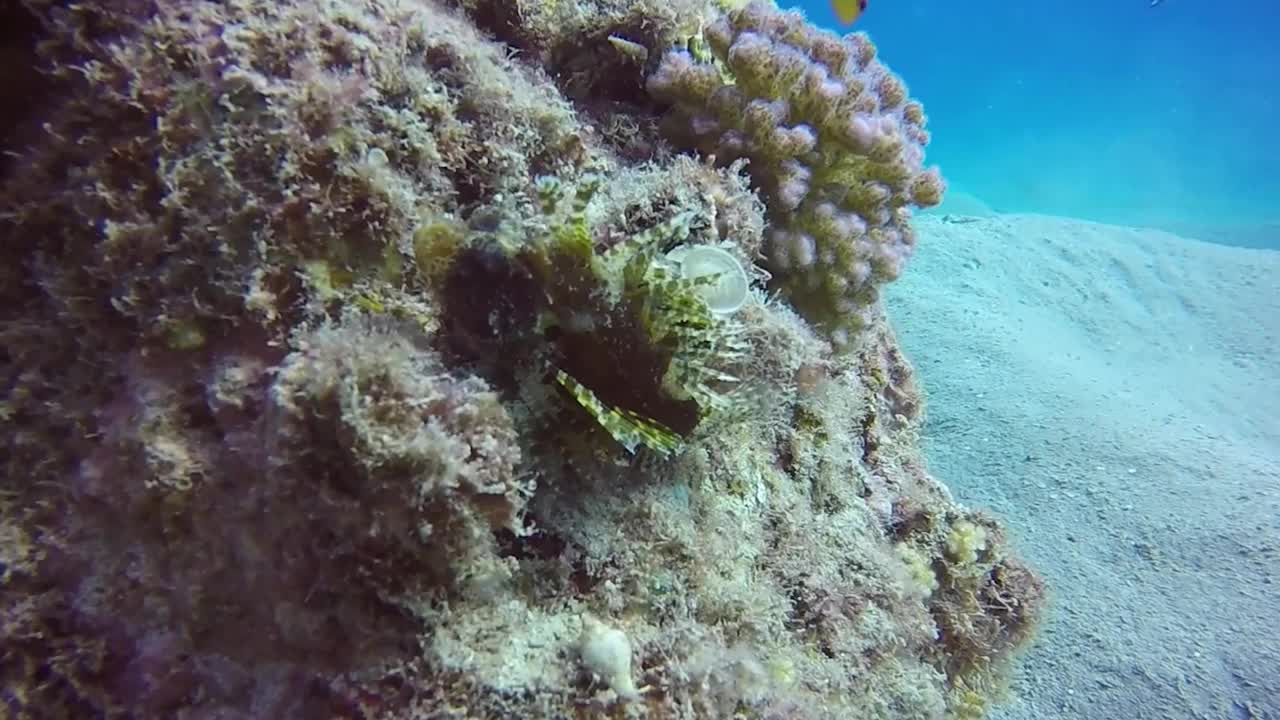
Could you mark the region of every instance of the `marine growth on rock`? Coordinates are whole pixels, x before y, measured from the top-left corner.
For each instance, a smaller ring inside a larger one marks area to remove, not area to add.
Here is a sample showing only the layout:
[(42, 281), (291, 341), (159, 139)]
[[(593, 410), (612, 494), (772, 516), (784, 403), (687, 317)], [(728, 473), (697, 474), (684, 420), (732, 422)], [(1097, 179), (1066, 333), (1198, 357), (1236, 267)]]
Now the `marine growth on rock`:
[(677, 1), (331, 0), (84, 3), (27, 0), (1, 12), (5, 64), (29, 98), (1, 112), (0, 217), (0, 715), (21, 718), (972, 718), (997, 696), (1043, 612), (1043, 581), (1017, 557), (997, 520), (958, 505), (926, 468), (918, 440), (922, 400), (916, 376), (879, 307), (875, 288), (896, 276), (915, 243), (907, 208), (937, 203), (942, 182), (922, 164), (924, 114), (861, 35), (840, 39), (770, 5)]

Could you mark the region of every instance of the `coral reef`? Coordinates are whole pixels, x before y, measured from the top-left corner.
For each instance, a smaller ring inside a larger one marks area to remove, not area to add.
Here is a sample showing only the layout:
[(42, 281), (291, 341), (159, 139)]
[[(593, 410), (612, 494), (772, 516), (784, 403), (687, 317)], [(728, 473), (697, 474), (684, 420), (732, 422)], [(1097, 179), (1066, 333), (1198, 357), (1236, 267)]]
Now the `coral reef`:
[(705, 42), (669, 52), (647, 82), (651, 92), (674, 106), (666, 122), (672, 136), (727, 165), (746, 157), (751, 177), (766, 199), (772, 223), (765, 252), (780, 289), (805, 317), (827, 331), (838, 345), (848, 345), (867, 323), (866, 316), (877, 299), (876, 287), (897, 277), (915, 245), (909, 206), (929, 207), (940, 203), (944, 186), (936, 170), (923, 170), (923, 147), (928, 141), (922, 105), (909, 99), (903, 82), (876, 59), (876, 48), (864, 34), (841, 38), (808, 24), (799, 12), (782, 13), (760, 0), (712, 21), (704, 30)]
[[(924, 400), (871, 290), (892, 276), (911, 242), (904, 206), (928, 203), (937, 179), (919, 169), (919, 106), (885, 99), (893, 82), (857, 38), (838, 41), (760, 3), (729, 11), (704, 2), (343, 0), (75, 3), (23, 0), (0, 44), (32, 102), (5, 111), (0, 190), (0, 469), (0, 714), (13, 717), (332, 718), (930, 718), (978, 716), (998, 694), (1045, 606), (1042, 581), (1014, 555), (998, 521), (958, 505), (925, 469), (917, 436)], [(717, 62), (676, 48), (704, 26), (706, 41), (751, 100), (772, 97), (739, 45), (784, 55), (792, 48), (863, 50), (847, 76), (876, 80), (875, 139), (834, 145), (818, 120), (811, 172), (832, 174), (789, 208), (771, 161), (746, 145), (737, 162), (676, 152), (659, 126), (681, 67), (696, 75)], [(840, 262), (780, 265), (780, 234), (812, 232)], [(807, 277), (833, 277), (852, 248), (874, 267), (859, 289), (801, 291)], [(867, 246), (814, 229), (827, 209), (867, 214)], [(866, 208), (837, 197), (840, 186), (892, 188)], [(786, 297), (770, 296), (762, 252)]]

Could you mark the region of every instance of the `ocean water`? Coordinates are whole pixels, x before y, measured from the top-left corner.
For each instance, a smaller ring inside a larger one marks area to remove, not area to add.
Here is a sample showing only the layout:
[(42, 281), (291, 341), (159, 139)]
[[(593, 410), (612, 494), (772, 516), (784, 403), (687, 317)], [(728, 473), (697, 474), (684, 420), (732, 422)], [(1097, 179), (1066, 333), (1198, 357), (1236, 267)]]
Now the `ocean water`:
[[(972, 195), (999, 212), (1038, 212), (1123, 224), (1155, 226), (1232, 244), (1280, 247), (1280, 17), (1280, 4), (1253, 0), (1213, 3), (1167, 0), (1152, 8), (1147, 0), (1079, 0), (1072, 2), (873, 0), (854, 28), (870, 33), (887, 64), (906, 79), (913, 94), (925, 104), (934, 138), (928, 159), (941, 165), (957, 200)], [(838, 27), (826, 0), (809, 0), (799, 5), (810, 18), (827, 27)]]
[[(1054, 590), (1052, 616), (1020, 669), (1008, 703), (992, 712), (996, 720), (1249, 719), (1280, 717), (1280, 656), (1274, 638), (1280, 607), (1275, 589), (1280, 528), (1280, 179), (1280, 7), (1274, 3), (1122, 0), (1046, 3), (873, 1), (854, 29), (867, 32), (928, 112), (933, 139), (927, 161), (940, 165), (951, 189), (942, 206), (918, 217), (919, 249), (901, 280), (885, 289), (886, 308), (929, 396), (923, 442), (930, 465), (964, 503), (996, 510)], [(838, 28), (827, 2), (807, 2), (801, 9), (824, 26)]]

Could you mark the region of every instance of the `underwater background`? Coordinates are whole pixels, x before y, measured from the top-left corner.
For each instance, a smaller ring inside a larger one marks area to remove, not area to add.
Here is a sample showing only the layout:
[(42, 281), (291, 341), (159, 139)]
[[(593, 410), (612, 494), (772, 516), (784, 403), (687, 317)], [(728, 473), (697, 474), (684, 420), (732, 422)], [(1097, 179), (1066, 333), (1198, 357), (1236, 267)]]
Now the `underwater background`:
[[(953, 202), (968, 194), (1000, 212), (1037, 212), (1172, 230), (1223, 243), (1275, 247), (1280, 214), (1280, 49), (1276, 42), (1280, 8), (1276, 3), (1242, 0), (1212, 4), (1167, 0), (1153, 7), (1146, 0), (1008, 3), (997, 0), (964, 1), (872, 1), (856, 28), (869, 32), (928, 109), (934, 138), (928, 154), (946, 170)], [(820, 24), (836, 26), (829, 3), (809, 0), (797, 5)]]
[[(1280, 655), (1275, 648), (1277, 560), (1280, 556), (1280, 269), (1280, 89), (1280, 5), (1263, 2), (1102, 1), (1010, 3), (873, 2), (858, 23), (893, 61), (930, 112), (930, 160), (939, 162), (950, 184), (946, 201), (917, 220), (923, 238), (910, 272), (886, 291), (888, 310), (906, 350), (921, 371), (929, 400), (923, 435), (926, 457), (962, 501), (999, 511), (1054, 588), (1054, 610), (1041, 640), (1020, 669), (1011, 702), (992, 711), (996, 718), (1227, 718), (1234, 720), (1280, 717)], [(835, 27), (828, 2), (801, 3), (808, 15)]]
[(1280, 717), (1280, 353), (1280, 217), (1277, 212), (1276, 8), (1239, 3), (1211, 8), (1184, 0), (1036, 4), (872, 2), (852, 28), (837, 27), (826, 2), (795, 12), (764, 0), (28, 0), (0, 5), (0, 48), (13, 100), (0, 107), (0, 718), (737, 720), (1271, 720)]

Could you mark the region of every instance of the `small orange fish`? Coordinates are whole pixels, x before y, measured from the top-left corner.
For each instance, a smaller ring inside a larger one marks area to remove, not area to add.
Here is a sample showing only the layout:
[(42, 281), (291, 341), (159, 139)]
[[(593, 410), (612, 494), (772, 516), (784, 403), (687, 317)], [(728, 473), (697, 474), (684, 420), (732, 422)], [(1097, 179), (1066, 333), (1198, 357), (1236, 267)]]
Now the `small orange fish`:
[(867, 8), (868, 0), (831, 0), (831, 4), (840, 23), (847, 26), (853, 24)]

